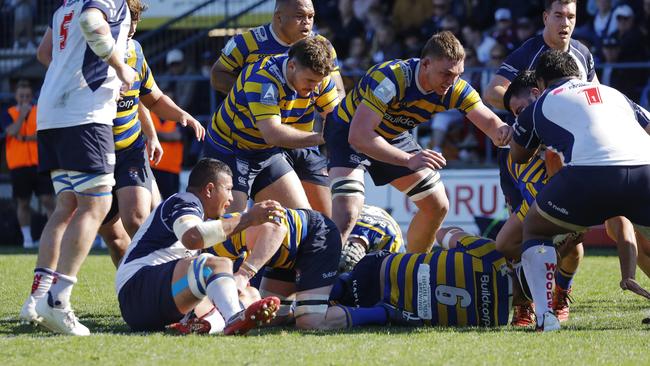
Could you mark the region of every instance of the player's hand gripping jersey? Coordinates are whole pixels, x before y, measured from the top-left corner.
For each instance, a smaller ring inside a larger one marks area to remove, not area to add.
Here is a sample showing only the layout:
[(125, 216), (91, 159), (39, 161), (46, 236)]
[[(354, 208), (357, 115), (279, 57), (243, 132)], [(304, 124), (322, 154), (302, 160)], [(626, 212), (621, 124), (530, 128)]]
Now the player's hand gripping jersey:
[(304, 131), (312, 131), (316, 110), (320, 113), (331, 111), (338, 102), (336, 87), (330, 76), (326, 76), (316, 89), (307, 97), (302, 97), (287, 84), (286, 77), (286, 66), (288, 55), (266, 58), (244, 68), (238, 78), (235, 85), (214, 116), (208, 132), (208, 143), (218, 151), (231, 154), (235, 152), (242, 155), (277, 151), (277, 147), (267, 144), (256, 125), (257, 121), (279, 116), (282, 123)]

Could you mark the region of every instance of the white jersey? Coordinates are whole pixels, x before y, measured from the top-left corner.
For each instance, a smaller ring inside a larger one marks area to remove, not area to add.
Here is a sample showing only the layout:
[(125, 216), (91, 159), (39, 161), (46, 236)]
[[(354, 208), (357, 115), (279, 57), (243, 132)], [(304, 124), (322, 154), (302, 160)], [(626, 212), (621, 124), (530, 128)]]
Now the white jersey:
[(137, 273), (143, 267), (163, 264), (171, 261), (198, 255), (198, 250), (188, 250), (178, 239), (173, 230), (173, 223), (182, 216), (193, 215), (203, 220), (203, 209), (198, 197), (191, 193), (184, 192), (171, 196), (160, 204), (149, 216), (137, 232), (127, 250), (117, 270), (115, 288), (118, 295), (121, 289), (131, 277)]
[(560, 154), (566, 165), (583, 166), (630, 166), (650, 164), (650, 137), (644, 129), (650, 121), (650, 113), (634, 103), (617, 90), (607, 86), (571, 79), (550, 86), (536, 102), (525, 109), (519, 116), (514, 126), (514, 139), (520, 145), (531, 150), (541, 143)]
[(119, 95), (121, 81), (117, 78), (115, 70), (95, 54), (87, 44), (79, 24), (79, 18), (82, 12), (89, 8), (95, 8), (103, 12), (110, 27), (111, 33), (116, 42), (115, 48), (125, 55), (131, 19), (126, 0), (66, 0), (55, 12), (52, 18), (52, 60), (47, 71), (38, 102), (37, 125), (38, 130), (76, 126), (91, 123), (97, 123), (111, 125), (117, 110), (116, 100)]

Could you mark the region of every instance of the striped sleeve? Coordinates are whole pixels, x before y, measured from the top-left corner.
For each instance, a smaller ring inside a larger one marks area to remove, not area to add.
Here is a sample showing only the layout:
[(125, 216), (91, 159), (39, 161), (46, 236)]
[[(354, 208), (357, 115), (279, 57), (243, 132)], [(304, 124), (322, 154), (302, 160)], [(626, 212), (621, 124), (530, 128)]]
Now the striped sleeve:
[(449, 109), (457, 109), (466, 114), (475, 108), (480, 104), (481, 100), (480, 96), (472, 86), (463, 79), (458, 79), (452, 90), (452, 97), (450, 105), (452, 107)]
[(339, 101), (336, 86), (331, 76), (327, 76), (323, 81), (320, 86), (321, 90), (316, 100), (316, 108), (319, 113), (328, 113), (332, 111)]
[(360, 88), (361, 101), (380, 116), (383, 116), (388, 108), (388, 104), (398, 95), (396, 82), (390, 77), (387, 75), (394, 75), (393, 70), (388, 67), (380, 67), (370, 73), (365, 75), (361, 83), (365, 84), (363, 88)]
[(142, 65), (140, 73), (141, 80), (140, 91), (140, 95), (146, 95), (151, 93), (154, 86), (155, 82), (153, 75), (145, 59), (143, 59)]
[(247, 104), (252, 116), (256, 120), (268, 119), (274, 116), (281, 117), (281, 112), (279, 104), (280, 97), (278, 84), (270, 79), (260, 76), (261, 77), (249, 79), (243, 86)]
[(239, 73), (245, 65), (245, 61), (250, 52), (249, 47), (248, 47), (246, 38), (251, 38), (254, 43), (254, 40), (250, 31), (243, 34), (233, 36), (225, 45), (218, 60), (221, 65), (229, 71)]

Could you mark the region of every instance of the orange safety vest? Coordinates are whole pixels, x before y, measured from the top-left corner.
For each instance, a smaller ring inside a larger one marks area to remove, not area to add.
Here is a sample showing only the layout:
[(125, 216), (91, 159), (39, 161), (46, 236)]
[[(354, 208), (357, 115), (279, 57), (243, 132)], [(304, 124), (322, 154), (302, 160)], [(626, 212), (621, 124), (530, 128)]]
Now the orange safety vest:
[[(14, 169), (22, 167), (37, 166), (38, 162), (37, 141), (21, 141), (13, 136), (6, 135), (6, 155), (7, 165), (9, 169)], [(37, 107), (34, 105), (28, 114), (20, 130), (20, 135), (27, 136), (31, 136), (36, 135), (37, 121), (36, 123), (37, 113)], [(16, 123), (20, 113), (16, 105), (7, 110), (14, 123)]]
[[(151, 168), (162, 171), (178, 174), (181, 172), (181, 169), (183, 157), (183, 145), (182, 141), (165, 142), (161, 141), (161, 145), (164, 152), (160, 162), (156, 167), (151, 162)], [(161, 121), (159, 117), (152, 112), (151, 115), (156, 131), (159, 132), (166, 133), (173, 132), (177, 127), (175, 121)]]

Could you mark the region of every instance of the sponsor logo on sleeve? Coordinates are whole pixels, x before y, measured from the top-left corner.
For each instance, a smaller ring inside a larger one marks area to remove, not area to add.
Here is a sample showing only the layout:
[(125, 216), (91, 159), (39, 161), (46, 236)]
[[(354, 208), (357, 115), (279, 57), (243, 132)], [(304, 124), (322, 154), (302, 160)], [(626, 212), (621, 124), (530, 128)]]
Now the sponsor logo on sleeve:
[(375, 88), (374, 87), (373, 93), (382, 103), (387, 104), (396, 94), (396, 88), (394, 84), (390, 79), (386, 78)]
[(261, 98), (260, 103), (267, 105), (278, 105), (278, 91), (275, 86), (275, 85), (270, 83), (262, 84), (261, 94)]
[(223, 49), (222, 52), (224, 55), (229, 56), (236, 46), (236, 43), (234, 37), (232, 37), (226, 44)]
[(260, 42), (262, 42), (268, 40), (268, 35), (263, 25), (259, 27), (255, 28), (252, 31), (255, 38)]

